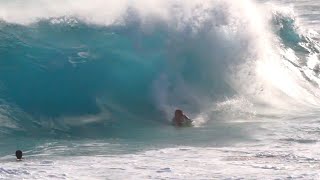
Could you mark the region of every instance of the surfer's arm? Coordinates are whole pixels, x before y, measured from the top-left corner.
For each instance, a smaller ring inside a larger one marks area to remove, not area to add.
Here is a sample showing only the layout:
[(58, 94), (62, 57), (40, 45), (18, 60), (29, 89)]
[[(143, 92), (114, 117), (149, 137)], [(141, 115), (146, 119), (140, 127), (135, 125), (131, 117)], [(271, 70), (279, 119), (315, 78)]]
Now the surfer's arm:
[(185, 120), (191, 122), (193, 121), (188, 117), (189, 116), (184, 115)]

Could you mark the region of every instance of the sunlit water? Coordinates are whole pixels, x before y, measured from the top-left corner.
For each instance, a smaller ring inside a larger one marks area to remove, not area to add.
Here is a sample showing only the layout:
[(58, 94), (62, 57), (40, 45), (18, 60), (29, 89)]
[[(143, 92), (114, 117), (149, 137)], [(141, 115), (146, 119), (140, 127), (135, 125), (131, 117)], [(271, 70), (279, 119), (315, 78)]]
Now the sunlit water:
[[(254, 3), (250, 1), (236, 2), (231, 0), (194, 2), (190, 1), (160, 1), (128, 3), (128, 1), (110, 2), (97, 1), (93, 3), (83, 0), (78, 2), (46, 1), (0, 1), (0, 8), (0, 75), (1, 104), (0, 111), (0, 179), (320, 179), (320, 136), (319, 51), (319, 38), (320, 4), (316, 1), (261, 1)], [(184, 109), (196, 123), (194, 128), (176, 128), (170, 126), (169, 121), (176, 107)], [(18, 148), (24, 151), (24, 161), (15, 161), (14, 153)], [(21, 15), (22, 9), (27, 13)]]

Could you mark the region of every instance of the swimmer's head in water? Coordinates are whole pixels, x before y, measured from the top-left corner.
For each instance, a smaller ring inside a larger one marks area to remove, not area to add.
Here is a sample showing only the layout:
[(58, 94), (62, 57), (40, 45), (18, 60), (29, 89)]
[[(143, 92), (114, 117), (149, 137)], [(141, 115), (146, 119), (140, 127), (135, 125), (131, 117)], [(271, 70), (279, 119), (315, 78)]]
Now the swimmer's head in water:
[(22, 151), (21, 150), (17, 150), (15, 154), (16, 154), (16, 158), (19, 160), (23, 159), (22, 158)]

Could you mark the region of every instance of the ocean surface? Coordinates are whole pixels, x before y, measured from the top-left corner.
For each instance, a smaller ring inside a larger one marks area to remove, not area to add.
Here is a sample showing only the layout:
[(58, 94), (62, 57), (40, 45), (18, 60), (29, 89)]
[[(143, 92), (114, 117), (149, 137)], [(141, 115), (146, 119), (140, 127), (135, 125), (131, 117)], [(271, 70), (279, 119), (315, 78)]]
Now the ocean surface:
[[(0, 179), (191, 179), (320, 179), (320, 0), (136, 0), (116, 0), (112, 1), (96, 0), (0, 0)], [(194, 128), (175, 128), (169, 124), (176, 108), (182, 109), (194, 122)], [(24, 152), (24, 161), (17, 162), (13, 155), (18, 148)]]

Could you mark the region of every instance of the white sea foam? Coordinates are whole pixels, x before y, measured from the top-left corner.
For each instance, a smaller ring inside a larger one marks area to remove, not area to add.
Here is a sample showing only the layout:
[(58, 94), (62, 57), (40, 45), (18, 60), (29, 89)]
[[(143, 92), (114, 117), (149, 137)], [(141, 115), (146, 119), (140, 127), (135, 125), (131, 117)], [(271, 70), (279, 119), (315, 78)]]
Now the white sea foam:
[[(119, 155), (115, 156), (111, 155), (61, 157), (57, 156), (46, 159), (39, 157), (31, 157), (21, 162), (12, 162), (8, 159), (0, 165), (0, 176), (6, 179), (106, 179), (205, 179), (222, 179), (220, 178), (233, 179), (249, 178), (256, 179), (284, 179), (288, 178), (309, 179), (317, 179), (320, 175), (317, 170), (319, 167), (319, 156), (313, 153), (312, 155), (303, 154), (298, 150), (307, 146), (303, 145), (289, 151), (282, 149), (269, 149), (275, 146), (266, 147), (260, 146), (255, 147), (219, 148), (202, 148), (186, 147), (170, 148), (148, 151), (135, 154)], [(318, 148), (315, 144), (313, 148)]]

